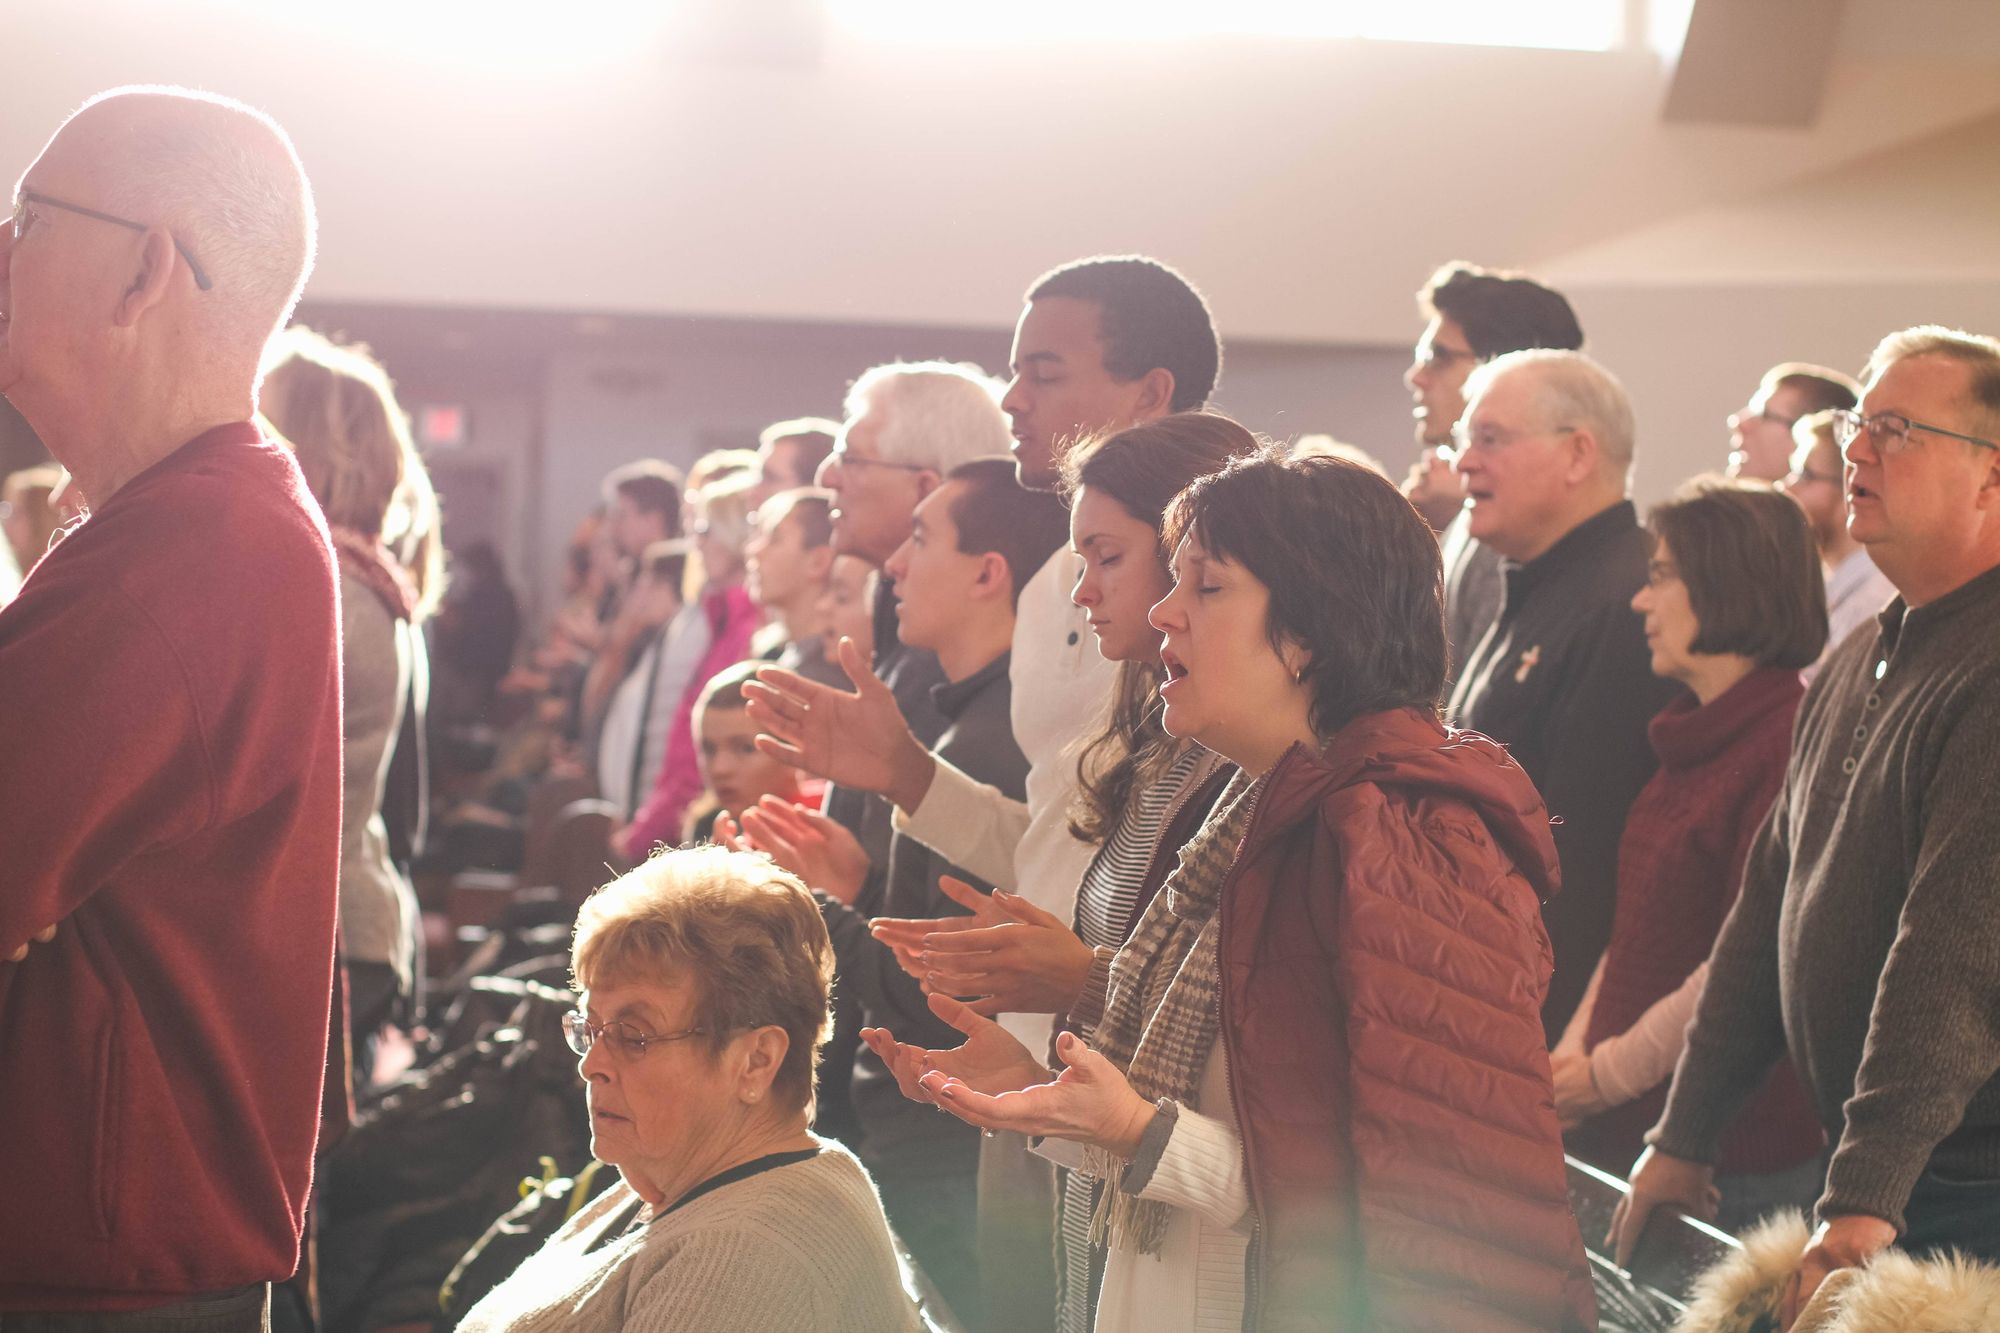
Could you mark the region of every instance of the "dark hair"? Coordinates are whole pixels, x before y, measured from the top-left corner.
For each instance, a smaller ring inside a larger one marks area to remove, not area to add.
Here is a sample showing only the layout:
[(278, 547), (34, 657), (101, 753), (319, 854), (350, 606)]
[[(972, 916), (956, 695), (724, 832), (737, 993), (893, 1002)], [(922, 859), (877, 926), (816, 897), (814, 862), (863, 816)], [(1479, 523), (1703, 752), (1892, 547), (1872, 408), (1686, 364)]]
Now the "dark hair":
[(655, 459), (644, 459), (620, 467), (605, 477), (602, 492), (607, 501), (617, 497), (625, 497), (639, 510), (664, 517), (668, 538), (681, 535), (681, 514), (683, 483), (682, 475), (670, 465)]
[(1318, 736), (1329, 737), (1362, 714), (1410, 707), (1436, 715), (1447, 665), (1439, 546), (1433, 531), (1387, 478), (1359, 464), (1328, 456), (1289, 458), (1281, 447), (1270, 446), (1194, 483), (1175, 500), (1166, 515), (1165, 538), (1173, 544), (1190, 535), (1207, 551), (1242, 566), (1270, 591), (1268, 634), (1274, 649), (1292, 641), (1311, 655), (1299, 678), (1311, 694), (1310, 722)]
[(774, 445), (780, 442), (790, 443), (795, 447), (803, 484), (810, 485), (819, 466), (832, 451), (840, 428), (838, 423), (824, 418), (810, 417), (781, 421), (766, 428), (760, 435), (760, 445)]
[(1804, 415), (1830, 409), (1855, 407), (1859, 397), (1859, 385), (1850, 377), (1838, 371), (1803, 362), (1787, 362), (1772, 368), (1764, 377), (1764, 383), (1773, 389), (1784, 388), (1800, 394), (1804, 400)]
[(1178, 271), (1154, 259), (1132, 255), (1091, 257), (1059, 267), (1037, 279), (1026, 295), (1029, 303), (1047, 297), (1064, 297), (1096, 303), (1100, 307), (1105, 369), (1116, 380), (1129, 383), (1156, 369), (1165, 369), (1173, 376), (1172, 411), (1200, 409), (1213, 391), (1221, 373), (1222, 351), (1209, 309), (1199, 291)]
[[(775, 493), (764, 501), (759, 510), (759, 520), (767, 533), (773, 531), (776, 525), (788, 521), (796, 522), (800, 530), (802, 545), (809, 550), (829, 545), (832, 531), (830, 515), (834, 495), (832, 491), (809, 487), (801, 487)], [(764, 522), (765, 514), (777, 514), (776, 522)]]
[(718, 672), (705, 683), (697, 698), (693, 711), (698, 715), (712, 708), (729, 709), (741, 709), (747, 707), (747, 699), (743, 687), (746, 681), (754, 679), (756, 670), (769, 664), (759, 658), (730, 665)]
[[(1159, 532), (1167, 506), (1192, 481), (1220, 470), (1231, 458), (1256, 451), (1260, 442), (1246, 428), (1219, 413), (1181, 413), (1083, 441), (1065, 457), (1063, 472), (1064, 493), (1071, 497), (1083, 486), (1112, 498), (1132, 517)], [(1120, 662), (1118, 686), (1106, 725), (1078, 754), (1078, 790), (1068, 822), (1074, 836), (1089, 843), (1104, 843), (1115, 830), (1136, 788), (1155, 778), (1178, 744), (1160, 725), (1160, 671), (1156, 662)], [(1160, 543), (1154, 556), (1164, 568), (1168, 552)]]
[(1067, 511), (1061, 500), (1051, 493), (1032, 490), (1020, 485), (1012, 458), (978, 458), (957, 465), (945, 475), (945, 483), (960, 483), (964, 491), (953, 499), (948, 509), (957, 534), (957, 551), (969, 555), (1000, 554), (1008, 565), (1015, 602), (1030, 579), (1067, 538)]
[(1483, 361), (1511, 352), (1536, 348), (1579, 350), (1585, 338), (1568, 300), (1559, 293), (1520, 273), (1492, 270), (1456, 261), (1438, 268), (1417, 296), (1426, 317), (1449, 319), (1460, 326), (1472, 351)]
[(1817, 548), (1803, 510), (1790, 497), (1765, 486), (1704, 475), (1649, 511), (1647, 529), (1669, 548), (1699, 627), (1690, 649), (1703, 654), (1740, 654), (1761, 665), (1799, 670), (1816, 662), (1830, 637), (1824, 579)]

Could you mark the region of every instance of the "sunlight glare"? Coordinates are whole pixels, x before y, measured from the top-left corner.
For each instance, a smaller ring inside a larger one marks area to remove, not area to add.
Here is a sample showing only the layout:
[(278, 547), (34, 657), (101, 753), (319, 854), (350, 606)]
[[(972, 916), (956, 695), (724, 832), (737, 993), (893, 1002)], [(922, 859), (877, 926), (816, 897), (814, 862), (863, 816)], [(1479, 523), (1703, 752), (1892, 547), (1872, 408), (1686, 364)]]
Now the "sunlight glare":
[(1615, 49), (1624, 41), (1625, 0), (1546, 0), (1509, 4), (1488, 0), (1426, 0), (1412, 5), (1380, 0), (1233, 0), (1225, 6), (1208, 0), (979, 0), (827, 0), (835, 22), (867, 38), (924, 44), (1011, 45), (1079, 40), (1169, 40), (1232, 35), (1360, 39), (1599, 51)]

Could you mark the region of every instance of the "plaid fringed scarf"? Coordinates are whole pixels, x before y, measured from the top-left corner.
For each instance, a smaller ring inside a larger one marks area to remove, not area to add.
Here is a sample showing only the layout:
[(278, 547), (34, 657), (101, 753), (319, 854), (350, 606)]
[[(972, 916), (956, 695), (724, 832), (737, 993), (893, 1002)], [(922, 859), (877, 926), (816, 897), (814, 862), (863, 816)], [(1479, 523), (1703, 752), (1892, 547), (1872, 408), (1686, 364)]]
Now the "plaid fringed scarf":
[[(1134, 1090), (1150, 1102), (1169, 1097), (1184, 1103), (1192, 1099), (1218, 1031), (1219, 975), (1217, 963), (1218, 905), (1222, 883), (1246, 831), (1255, 802), (1250, 798), (1256, 779), (1239, 773), (1225, 788), (1211, 816), (1181, 850), (1177, 864), (1112, 963), (1104, 1014), (1091, 1036), (1096, 1049), (1124, 1071)], [(1122, 1248), (1157, 1254), (1170, 1212), (1168, 1205), (1129, 1196), (1117, 1188), (1125, 1165), (1110, 1154), (1092, 1148), (1086, 1155), (1089, 1171), (1105, 1180), (1092, 1226), (1092, 1240), (1102, 1244), (1108, 1232)]]

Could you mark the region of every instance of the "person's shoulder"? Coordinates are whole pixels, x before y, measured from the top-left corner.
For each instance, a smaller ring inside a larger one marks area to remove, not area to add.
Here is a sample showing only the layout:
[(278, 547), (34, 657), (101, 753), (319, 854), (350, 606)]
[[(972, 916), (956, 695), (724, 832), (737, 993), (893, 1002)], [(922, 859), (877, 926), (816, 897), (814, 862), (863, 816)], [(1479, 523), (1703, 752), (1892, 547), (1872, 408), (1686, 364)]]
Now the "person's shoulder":
[(326, 529), (294, 459), (286, 449), (262, 440), (232, 438), (196, 441), (137, 479), (112, 499), (99, 516), (126, 545), (143, 544), (152, 555), (144, 564), (151, 567), (262, 566), (331, 568), (332, 556)]
[(889, 1233), (879, 1199), (863, 1166), (843, 1149), (829, 1142), (812, 1158), (779, 1166), (702, 1197), (662, 1219), (656, 1226), (659, 1248), (685, 1258), (704, 1253), (726, 1260), (729, 1255), (755, 1254), (763, 1265), (823, 1264), (830, 1237), (843, 1237), (848, 1248), (889, 1250)]

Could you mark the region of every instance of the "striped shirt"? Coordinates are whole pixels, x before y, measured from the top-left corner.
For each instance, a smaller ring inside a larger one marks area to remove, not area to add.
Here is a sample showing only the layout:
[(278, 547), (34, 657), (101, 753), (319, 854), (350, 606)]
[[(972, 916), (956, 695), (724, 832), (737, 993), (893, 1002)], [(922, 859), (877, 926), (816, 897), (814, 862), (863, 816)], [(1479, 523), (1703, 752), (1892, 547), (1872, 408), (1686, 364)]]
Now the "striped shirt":
[[(1116, 950), (1124, 944), (1156, 845), (1176, 804), (1212, 767), (1214, 758), (1198, 746), (1189, 745), (1160, 778), (1139, 793), (1085, 873), (1078, 888), (1075, 927), (1080, 940), (1094, 949)], [(1058, 1229), (1057, 1296), (1059, 1333), (1091, 1333), (1104, 1261), (1103, 1249), (1090, 1244), (1089, 1233), (1100, 1182), (1081, 1173), (1059, 1168), (1060, 1215)]]

